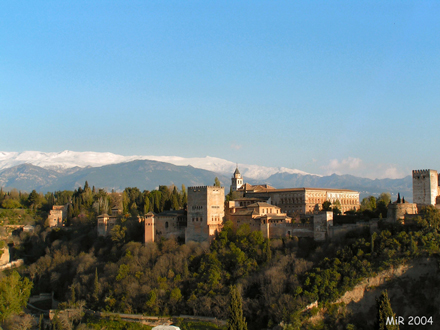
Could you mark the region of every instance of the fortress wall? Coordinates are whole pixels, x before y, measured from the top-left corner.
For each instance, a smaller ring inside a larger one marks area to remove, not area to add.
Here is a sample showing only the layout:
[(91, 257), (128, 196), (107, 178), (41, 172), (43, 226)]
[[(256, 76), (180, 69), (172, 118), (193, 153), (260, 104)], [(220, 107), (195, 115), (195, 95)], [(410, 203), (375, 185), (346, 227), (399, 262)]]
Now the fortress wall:
[(176, 239), (179, 237), (183, 238), (185, 235), (185, 226), (182, 225), (182, 221), (179, 221), (177, 216), (164, 216), (157, 215), (155, 218), (154, 225), (156, 240), (160, 239), (161, 236), (167, 239), (173, 238)]
[(418, 213), (417, 203), (396, 203), (394, 204), (390, 204), (388, 207), (387, 217), (387, 221), (393, 222), (405, 219), (406, 215), (413, 215)]

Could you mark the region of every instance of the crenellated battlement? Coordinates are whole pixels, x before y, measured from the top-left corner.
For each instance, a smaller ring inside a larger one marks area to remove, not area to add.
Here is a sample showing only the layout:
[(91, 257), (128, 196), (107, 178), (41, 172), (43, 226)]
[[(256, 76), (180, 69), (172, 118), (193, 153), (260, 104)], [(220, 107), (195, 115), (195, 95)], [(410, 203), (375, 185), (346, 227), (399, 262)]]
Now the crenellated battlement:
[(207, 190), (208, 186), (192, 186), (190, 187), (186, 188), (189, 190)]
[(191, 186), (186, 189), (191, 190), (196, 190), (203, 191), (201, 190), (205, 191), (211, 189), (220, 189), (224, 187), (210, 186)]
[(438, 177), (438, 173), (436, 170), (428, 169), (422, 169), (418, 170), (412, 170), (413, 186), (413, 202), (419, 205), (436, 205), (436, 199), (439, 194), (439, 188), (438, 184), (439, 182)]
[(419, 178), (418, 176), (423, 175), (428, 175), (428, 176), (432, 173), (433, 173), (437, 174), (435, 170), (429, 169), (423, 169), (419, 170), (414, 170), (412, 171), (413, 177), (414, 178), (418, 177)]

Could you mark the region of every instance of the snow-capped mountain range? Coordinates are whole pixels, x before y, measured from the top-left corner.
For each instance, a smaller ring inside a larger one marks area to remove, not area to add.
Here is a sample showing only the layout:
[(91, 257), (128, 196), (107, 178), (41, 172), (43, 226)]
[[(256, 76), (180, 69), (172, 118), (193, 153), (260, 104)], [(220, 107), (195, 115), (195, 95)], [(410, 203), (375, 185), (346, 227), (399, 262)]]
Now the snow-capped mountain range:
[[(179, 166), (190, 166), (218, 173), (230, 175), (235, 170), (236, 164), (230, 161), (223, 159), (209, 156), (196, 158), (187, 158), (175, 156), (144, 156), (140, 155), (126, 156), (105, 152), (78, 152), (66, 150), (61, 152), (45, 152), (35, 151), (13, 152), (0, 152), (0, 170), (23, 164), (29, 164), (57, 171), (62, 171), (66, 169), (77, 167), (83, 168), (88, 167), (99, 167), (107, 165), (130, 162), (136, 160), (151, 160), (168, 163)], [(283, 167), (267, 167), (255, 165), (238, 164), (241, 174), (249, 179), (262, 180), (266, 179), (272, 175), (280, 173), (308, 175), (312, 174), (295, 169), (291, 169)]]
[[(187, 158), (172, 156), (124, 156), (111, 153), (66, 151), (49, 153), (33, 151), (23, 152), (0, 152), (0, 187), (7, 189), (15, 188), (22, 191), (31, 191), (35, 189), (42, 192), (65, 190), (73, 190), (83, 185), (86, 180), (91, 185), (111, 191), (121, 191), (128, 187), (138, 187), (141, 191), (156, 189), (160, 185), (192, 186), (213, 184), (213, 179), (217, 177), (228, 193), (232, 174), (235, 170), (236, 164), (230, 161), (215, 157)], [(335, 175), (325, 176), (310, 174), (296, 169), (269, 167), (254, 165), (238, 164), (240, 170), (246, 183), (255, 184), (268, 184), (277, 188), (307, 187), (324, 188), (336, 188), (351, 189), (360, 192), (361, 198), (390, 191), (393, 196), (399, 192), (409, 200), (412, 193), (412, 180), (411, 175), (401, 179), (378, 179), (374, 180), (347, 175)]]

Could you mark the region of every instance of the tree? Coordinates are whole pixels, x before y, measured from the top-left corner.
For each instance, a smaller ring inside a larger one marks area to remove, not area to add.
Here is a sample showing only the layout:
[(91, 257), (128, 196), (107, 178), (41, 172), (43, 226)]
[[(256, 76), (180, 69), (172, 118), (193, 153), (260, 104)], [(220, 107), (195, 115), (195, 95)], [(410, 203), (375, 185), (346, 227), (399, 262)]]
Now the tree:
[(214, 186), (217, 187), (221, 187), (221, 184), (218, 178), (219, 177), (215, 177), (215, 179)]
[(242, 300), (241, 296), (236, 286), (230, 286), (230, 293), (229, 316), (227, 328), (229, 330), (247, 330), (247, 324), (244, 317), (243, 318)]
[(10, 199), (6, 199), (1, 203), (2, 207), (6, 209), (13, 209), (20, 208), (22, 205), (16, 200), (12, 199), (8, 198)]
[(186, 188), (184, 184), (182, 184), (181, 191), (181, 205), (184, 207), (187, 202), (187, 193)]
[(23, 278), (14, 270), (11, 275), (4, 277), (0, 280), (0, 321), (4, 322), (3, 321), (10, 316), (16, 314), (20, 313), (23, 307), (26, 306), (33, 285), (28, 278)]
[(97, 306), (98, 308), (99, 298), (99, 293), (100, 287), (98, 275), (98, 271), (96, 267), (95, 270), (95, 276), (94, 281), (93, 292), (92, 296), (93, 302), (96, 308)]
[(126, 227), (123, 227), (119, 225), (115, 225), (110, 231), (112, 241), (118, 244), (122, 244), (125, 243), (126, 229)]
[(378, 204), (381, 201), (383, 201), (384, 204), (387, 205), (390, 203), (391, 199), (391, 194), (389, 192), (385, 192), (380, 194), (377, 200)]
[(332, 209), (335, 216), (336, 215), (343, 213), (341, 211), (342, 207), (340, 202), (337, 198), (336, 202), (335, 200), (333, 204), (334, 205)]
[(377, 207), (376, 214), (380, 217), (381, 214), (385, 219), (387, 216), (388, 205), (390, 204), (391, 200), (391, 194), (387, 192), (386, 193), (384, 192), (383, 194), (382, 192), (377, 200), (377, 204), (376, 209)]
[(371, 236), (371, 240), (370, 244), (371, 250), (371, 254), (375, 253), (374, 252), (374, 244), (377, 237), (377, 233), (375, 231)]
[(272, 254), (270, 246), (270, 239), (267, 239), (266, 243), (265, 241), (264, 253), (265, 261), (268, 262), (271, 260), (272, 256)]
[(364, 197), (361, 203), (361, 211), (369, 210), (370, 211), (374, 211), (376, 208), (376, 199), (374, 196)]
[(391, 324), (390, 319), (395, 320), (395, 315), (392, 310), (390, 300), (389, 301), (387, 290), (384, 290), (381, 295), (376, 301), (377, 309), (377, 317), (376, 322), (375, 329), (380, 330), (398, 330), (399, 328), (397, 324)]
[(429, 227), (438, 228), (440, 224), (440, 210), (436, 209), (436, 207), (432, 205), (430, 205), (421, 208), (421, 212)]
[(144, 214), (147, 214), (150, 210), (150, 201), (148, 195), (145, 195), (144, 200)]
[(322, 210), (325, 211), (331, 211), (331, 202), (329, 201), (325, 201), (322, 205)]

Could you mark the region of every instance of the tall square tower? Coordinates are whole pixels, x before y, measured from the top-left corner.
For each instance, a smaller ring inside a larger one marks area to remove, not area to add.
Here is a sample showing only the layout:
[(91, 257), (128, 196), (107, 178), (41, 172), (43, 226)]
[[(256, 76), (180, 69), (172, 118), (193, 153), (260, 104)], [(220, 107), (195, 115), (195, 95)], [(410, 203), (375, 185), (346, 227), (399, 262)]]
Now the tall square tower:
[(185, 242), (192, 241), (200, 242), (209, 241), (215, 236), (216, 232), (221, 230), (223, 226), (224, 210), (224, 202), (225, 196), (224, 191), (224, 187), (208, 186), (195, 186), (193, 187), (188, 187), (187, 204), (187, 225), (185, 235)]
[(438, 195), (438, 173), (434, 170), (427, 169), (425, 170), (412, 170), (413, 182), (413, 203), (420, 205), (436, 205), (436, 198)]

